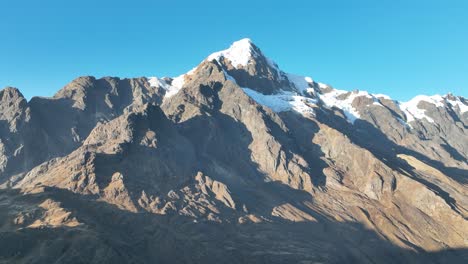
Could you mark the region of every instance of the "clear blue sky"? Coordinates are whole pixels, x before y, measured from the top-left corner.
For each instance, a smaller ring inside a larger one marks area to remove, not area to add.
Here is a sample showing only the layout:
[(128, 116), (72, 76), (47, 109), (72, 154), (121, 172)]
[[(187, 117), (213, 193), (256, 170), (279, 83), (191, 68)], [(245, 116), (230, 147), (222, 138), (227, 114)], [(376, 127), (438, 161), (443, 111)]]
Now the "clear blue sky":
[(231, 42), (246, 37), (250, 38), (285, 71), (310, 76), (318, 81), (328, 83), (340, 89), (358, 89), (387, 94), (398, 100), (407, 100), (417, 94), (443, 94), (450, 92), (468, 97), (468, 0), (414, 0), (410, 1), (384, 0), (259, 1), (250, 0), (222, 1), (180, 1), (176, 0), (158, 1), (96, 1), (0, 0), (0, 87), (17, 86), (27, 98), (37, 95), (50, 96), (74, 78), (82, 75), (132, 77), (145, 76), (176, 76), (189, 70), (211, 53), (228, 47)]

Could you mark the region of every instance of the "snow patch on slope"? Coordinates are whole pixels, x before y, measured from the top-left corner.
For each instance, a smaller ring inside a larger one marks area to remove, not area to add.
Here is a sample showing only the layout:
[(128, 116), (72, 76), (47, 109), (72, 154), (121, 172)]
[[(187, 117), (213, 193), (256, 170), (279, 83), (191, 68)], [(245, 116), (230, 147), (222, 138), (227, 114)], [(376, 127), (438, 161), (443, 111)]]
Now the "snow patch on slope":
[(455, 99), (454, 100), (448, 99), (446, 99), (447, 103), (451, 105), (453, 107), (457, 107), (457, 105), (461, 114), (468, 112), (468, 105), (464, 104), (460, 99), (461, 98), (455, 97)]
[(181, 76), (174, 78), (171, 83), (169, 83), (164, 79), (156, 77), (148, 77), (148, 83), (149, 81), (151, 87), (160, 87), (167, 91), (166, 92), (163, 99), (171, 97), (177, 93), (182, 87), (184, 84), (184, 79), (185, 75), (181, 75)]
[(226, 79), (232, 82), (237, 84), (236, 80), (231, 76), (223, 69), (222, 68), (223, 74), (224, 74)]
[(185, 77), (190, 75), (193, 74), (196, 69), (197, 68), (194, 68), (188, 72), (187, 73), (174, 78), (168, 83), (167, 79), (165, 78), (151, 77), (147, 77), (149, 83), (151, 87), (160, 87), (167, 91), (166, 92), (164, 96), (164, 100), (173, 96), (184, 86), (185, 82)]
[[(283, 112), (292, 110), (304, 115), (305, 114), (314, 114), (313, 107), (316, 106), (317, 100), (303, 96), (296, 94), (298, 93), (287, 91), (283, 91), (277, 94), (266, 95), (249, 88), (242, 88), (245, 93), (255, 101), (260, 104), (268, 107), (275, 112)], [(237, 84), (234, 78), (227, 73), (224, 69), (223, 72), (227, 80), (229, 80)]]
[(293, 83), (298, 92), (301, 93), (307, 92), (313, 94), (315, 94), (315, 90), (312, 88), (311, 88), (309, 84), (313, 84), (314, 80), (310, 77), (306, 77), (293, 74), (286, 74), (287, 77), (289, 81)]
[[(330, 108), (335, 107), (341, 109), (350, 123), (354, 124), (355, 120), (361, 118), (359, 113), (352, 105), (355, 98), (361, 96), (365, 96), (374, 99), (374, 104), (377, 103), (380, 105), (374, 96), (364, 91), (350, 92), (342, 90), (333, 89), (331, 92), (320, 94), (319, 97), (324, 104), (326, 106)], [(347, 95), (344, 99), (339, 98)]]
[(166, 90), (169, 88), (169, 84), (167, 84), (165, 80), (161, 78), (155, 77), (147, 77), (148, 81), (151, 87), (160, 87)]
[(433, 119), (425, 114), (425, 109), (418, 108), (418, 104), (423, 101), (433, 104), (437, 107), (444, 107), (443, 103), (444, 99), (442, 96), (438, 95), (430, 96), (423, 95), (419, 95), (407, 102), (403, 102), (399, 103), (400, 108), (405, 114), (407, 118), (407, 122), (411, 122), (417, 119), (426, 119), (429, 123), (434, 123)]
[(293, 110), (299, 113), (304, 114), (314, 114), (313, 107), (318, 102), (314, 99), (298, 95), (296, 93), (287, 91), (282, 91), (281, 93), (270, 95), (265, 95), (254, 90), (247, 88), (242, 88), (247, 95), (248, 95), (259, 104), (266, 106), (270, 108), (275, 112), (281, 112)]
[(374, 97), (379, 98), (390, 100), (392, 100), (390, 96), (383, 94), (373, 94)]

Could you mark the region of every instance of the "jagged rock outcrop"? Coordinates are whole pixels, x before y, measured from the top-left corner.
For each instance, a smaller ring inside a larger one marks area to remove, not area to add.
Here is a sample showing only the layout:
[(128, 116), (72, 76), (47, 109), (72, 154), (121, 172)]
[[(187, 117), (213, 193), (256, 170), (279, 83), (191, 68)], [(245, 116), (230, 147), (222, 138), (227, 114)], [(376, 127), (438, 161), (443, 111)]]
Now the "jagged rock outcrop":
[(263, 93), (268, 94), (277, 93), (284, 89), (292, 89), (291, 85), (286, 76), (286, 74), (279, 69), (276, 63), (264, 56), (260, 49), (252, 43), (250, 39), (243, 39), (233, 43), (229, 49), (215, 53), (214, 53), (207, 58), (207, 61), (217, 61), (223, 68), (229, 76), (232, 76), (241, 87), (249, 87), (257, 90)]
[(2, 99), (0, 107), (3, 111), (1, 119), (5, 122), (3, 126), (1, 148), (3, 152), (0, 173), (0, 183), (16, 180), (8, 176), (22, 174), (43, 162), (69, 153), (79, 147), (98, 123), (111, 120), (122, 114), (126, 108), (137, 107), (149, 102), (156, 103), (161, 102), (164, 91), (161, 87), (151, 87), (146, 78), (132, 79), (107, 78), (97, 79), (93, 77), (80, 77), (73, 81), (58, 92), (53, 98), (33, 97), (28, 103), (17, 89), (9, 88), (2, 91)]

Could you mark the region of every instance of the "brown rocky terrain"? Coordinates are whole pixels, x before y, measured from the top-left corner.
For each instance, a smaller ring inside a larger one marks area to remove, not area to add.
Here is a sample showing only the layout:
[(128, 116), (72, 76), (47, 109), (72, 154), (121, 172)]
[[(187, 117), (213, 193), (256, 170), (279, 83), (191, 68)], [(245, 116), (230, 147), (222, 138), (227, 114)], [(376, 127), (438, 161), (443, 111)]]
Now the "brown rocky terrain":
[(140, 78), (132, 79), (80, 77), (62, 89), (52, 98), (33, 98), (28, 102), (16, 88), (5, 88), (0, 94), (0, 263), (333, 263), (465, 263), (468, 259), (468, 132), (468, 103), (464, 98), (451, 95), (424, 98), (402, 103), (384, 96), (358, 91), (348, 92), (282, 71), (249, 40), (240, 40), (227, 50), (212, 54), (192, 71), (176, 78)]

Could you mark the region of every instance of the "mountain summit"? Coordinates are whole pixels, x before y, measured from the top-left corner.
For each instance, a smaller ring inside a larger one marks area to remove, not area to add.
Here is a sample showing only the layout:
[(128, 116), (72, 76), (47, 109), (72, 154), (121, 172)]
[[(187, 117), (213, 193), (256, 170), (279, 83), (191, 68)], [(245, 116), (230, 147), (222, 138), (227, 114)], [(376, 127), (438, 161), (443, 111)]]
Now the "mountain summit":
[(258, 47), (255, 46), (250, 39), (247, 38), (234, 42), (228, 49), (211, 54), (207, 59), (209, 61), (216, 60), (220, 63), (223, 59), (227, 59), (234, 68), (238, 68), (245, 67), (256, 59), (262, 57), (266, 59)]
[(145, 77), (133, 79), (78, 77), (50, 98), (36, 97), (27, 102), (17, 88), (5, 88), (0, 95), (0, 262), (30, 263), (73, 262), (98, 263), (316, 263), (389, 263), (400, 262), (423, 263), (463, 263), (467, 255), (468, 219), (468, 103), (465, 98), (452, 95), (418, 96), (407, 102), (399, 102), (387, 96), (360, 91), (343, 91), (306, 77), (284, 72), (247, 38), (232, 44), (228, 49), (211, 54), (191, 71), (174, 78)]
[(271, 59), (267, 58), (257, 46), (249, 39), (243, 39), (233, 43), (228, 49), (211, 54), (206, 60), (211, 61), (215, 60), (221, 65), (228, 75), (232, 76), (241, 87), (249, 87), (255, 89), (260, 92), (268, 94), (276, 93), (281, 89), (290, 89), (289, 83), (285, 75)]

